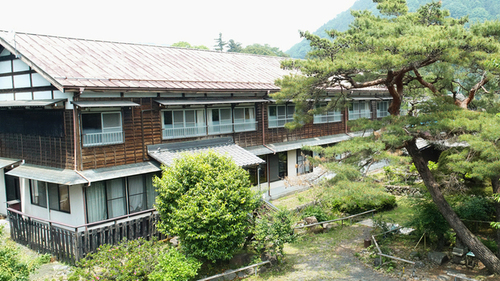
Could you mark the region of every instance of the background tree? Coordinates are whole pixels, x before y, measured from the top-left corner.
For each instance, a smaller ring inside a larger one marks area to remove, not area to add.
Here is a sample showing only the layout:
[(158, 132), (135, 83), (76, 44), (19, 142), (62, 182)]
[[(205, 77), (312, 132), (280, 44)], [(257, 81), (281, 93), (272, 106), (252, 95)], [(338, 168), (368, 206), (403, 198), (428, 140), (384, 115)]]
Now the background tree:
[[(393, 99), (388, 110), (391, 116), (380, 121), (359, 120), (353, 130), (374, 129), (377, 133), (367, 137), (354, 139), (349, 144), (333, 148), (330, 152), (358, 160), (352, 163), (358, 168), (364, 168), (374, 161), (385, 157), (392, 159), (386, 151), (393, 152), (405, 148), (439, 211), (464, 243), (468, 246), (490, 271), (500, 273), (500, 260), (470, 232), (444, 198), (440, 184), (429, 169), (416, 144), (417, 137), (433, 142), (440, 141), (453, 141), (460, 135), (472, 133), (471, 124), (491, 125), (482, 122), (481, 117), (491, 113), (485, 112), (474, 112), (468, 109), (472, 101), (481, 97), (477, 93), (494, 86), (490, 82), (493, 78), (488, 62), (498, 56), (500, 28), (499, 21), (471, 25), (468, 29), (467, 18), (455, 19), (449, 17), (449, 12), (441, 8), (441, 3), (432, 2), (421, 7), (414, 13), (407, 13), (406, 0), (375, 0), (378, 9), (382, 16), (378, 16), (368, 11), (352, 11), (354, 21), (345, 33), (334, 30), (327, 32), (333, 40), (325, 39), (307, 32), (301, 34), (310, 41), (313, 51), (309, 54), (310, 59), (303, 61), (285, 61), (282, 67), (301, 70), (301, 75), (289, 75), (277, 81), (282, 90), (273, 96), (279, 100), (292, 99), (296, 106), (295, 121), (286, 127), (293, 128), (312, 120), (312, 116), (317, 112), (317, 105), (324, 104), (327, 88), (336, 87), (347, 90), (337, 98), (327, 102), (327, 107), (343, 107), (349, 90), (370, 87), (386, 87)], [(427, 98), (415, 98), (408, 116), (399, 116), (403, 99), (423, 95)], [(458, 93), (457, 88), (461, 89), (463, 96)]]
[(189, 255), (211, 261), (230, 259), (237, 250), (241, 249), (249, 231), (251, 231), (249, 215), (257, 206), (258, 199), (252, 191), (248, 173), (228, 158), (211, 151), (206, 153), (192, 154), (185, 154), (179, 158), (169, 167), (162, 167), (163, 172), (161, 178), (155, 178), (154, 183), (158, 192), (156, 207), (160, 215), (161, 219), (158, 225), (159, 230), (166, 234), (179, 236), (183, 250)]
[(227, 44), (227, 42), (222, 40), (222, 33), (219, 33), (219, 37), (215, 39), (216, 45), (214, 45), (216, 51), (222, 52)]
[(174, 43), (170, 46), (175, 47), (185, 48), (198, 49), (209, 50), (209, 48), (203, 45), (196, 46), (192, 46), (190, 43), (184, 41), (180, 41), (175, 43)]
[(289, 57), (289, 55), (280, 50), (278, 47), (271, 47), (271, 46), (267, 44), (263, 45), (258, 44), (255, 44), (247, 46), (240, 52), (245, 53), (261, 55), (274, 56), (285, 57)]
[(243, 48), (242, 49), (242, 44), (238, 42), (236, 42), (232, 39), (230, 39), (228, 44), (228, 48), (227, 52), (237, 52), (237, 53), (241, 52)]

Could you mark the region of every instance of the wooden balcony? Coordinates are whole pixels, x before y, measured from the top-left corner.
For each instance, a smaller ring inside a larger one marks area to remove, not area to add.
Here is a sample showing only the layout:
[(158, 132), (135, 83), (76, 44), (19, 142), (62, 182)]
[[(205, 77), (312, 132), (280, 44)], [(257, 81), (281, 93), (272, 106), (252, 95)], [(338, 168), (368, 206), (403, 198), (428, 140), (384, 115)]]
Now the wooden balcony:
[(119, 217), (99, 222), (75, 226), (65, 224), (39, 218), (25, 214), (11, 208), (7, 208), (7, 214), (10, 225), (11, 240), (26, 246), (35, 251), (42, 253), (48, 253), (54, 256), (60, 261), (74, 264), (89, 253), (95, 252), (100, 245), (107, 244), (117, 244), (125, 238), (129, 240), (144, 238), (148, 240), (154, 237), (164, 240), (165, 236), (156, 229), (156, 225), (159, 219), (159, 214), (153, 209)]

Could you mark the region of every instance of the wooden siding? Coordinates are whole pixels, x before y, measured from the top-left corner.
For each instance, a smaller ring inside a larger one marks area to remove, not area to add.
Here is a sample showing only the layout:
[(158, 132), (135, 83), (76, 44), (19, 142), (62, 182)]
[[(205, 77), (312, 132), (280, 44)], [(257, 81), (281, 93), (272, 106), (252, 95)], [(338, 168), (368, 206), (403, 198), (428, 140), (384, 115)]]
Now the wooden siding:
[(74, 149), (73, 144), (73, 124), (72, 111), (66, 110), (64, 113), (64, 133), (62, 137), (42, 136), (23, 134), (0, 133), (0, 156), (9, 158), (22, 159), (27, 163), (37, 165), (53, 167), (65, 169), (73, 169), (74, 162), (73, 153)]

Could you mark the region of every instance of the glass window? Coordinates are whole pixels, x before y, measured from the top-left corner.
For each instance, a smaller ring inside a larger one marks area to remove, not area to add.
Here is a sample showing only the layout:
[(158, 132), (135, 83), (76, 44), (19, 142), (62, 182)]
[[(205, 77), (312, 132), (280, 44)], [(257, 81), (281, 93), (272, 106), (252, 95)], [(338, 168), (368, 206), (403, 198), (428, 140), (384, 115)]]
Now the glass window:
[(162, 112), (163, 124), (163, 139), (175, 138), (179, 138), (199, 136), (206, 135), (205, 113), (204, 109), (181, 109), (177, 110), (167, 110)]
[(123, 133), (121, 116), (121, 112), (106, 112), (104, 113), (86, 113), (82, 114), (82, 141), (84, 147), (123, 143)]
[(234, 111), (234, 131), (237, 132), (247, 131), (251, 131), (256, 129), (255, 108), (253, 107), (235, 107), (233, 113)]
[(354, 101), (350, 103), (349, 108), (349, 120), (354, 120), (362, 118), (366, 118), (371, 119), (371, 111), (370, 102), (368, 101)]
[(293, 105), (269, 105), (268, 110), (268, 114), (269, 128), (284, 127), (285, 124), (289, 122), (293, 121), (293, 117), (295, 110), (295, 106)]
[(138, 212), (146, 209), (146, 193), (143, 174), (138, 176), (130, 177), (126, 180), (128, 180), (129, 214), (130, 213)]
[(378, 102), (377, 103), (377, 118), (380, 118), (388, 116), (389, 114), (388, 110), (390, 101), (380, 101)]
[[(340, 109), (335, 108), (324, 112), (321, 114), (315, 114), (314, 117), (313, 122), (314, 124), (327, 123), (340, 122), (342, 119), (342, 113)], [(325, 106), (327, 105), (323, 105), (321, 106)]]
[(126, 210), (125, 191), (122, 177), (121, 179), (117, 179), (106, 181), (107, 200), (108, 218), (118, 217), (127, 214)]
[(47, 198), (46, 183), (44, 182), (34, 180), (30, 180), (30, 182), (31, 204), (46, 208), (47, 206)]

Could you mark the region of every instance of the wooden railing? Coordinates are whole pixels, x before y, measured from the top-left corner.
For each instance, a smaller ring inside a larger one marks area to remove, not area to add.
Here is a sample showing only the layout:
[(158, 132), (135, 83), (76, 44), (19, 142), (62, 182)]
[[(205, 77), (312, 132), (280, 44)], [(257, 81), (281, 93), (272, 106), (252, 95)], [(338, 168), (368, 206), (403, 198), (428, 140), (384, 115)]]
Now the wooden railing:
[(166, 237), (156, 229), (156, 225), (159, 219), (159, 214), (154, 210), (149, 210), (96, 223), (73, 226), (27, 215), (14, 209), (8, 208), (7, 213), (10, 224), (10, 231), (12, 240), (41, 253), (48, 253), (56, 257), (58, 260), (73, 264), (88, 254), (96, 251), (98, 247), (104, 244), (117, 244), (125, 238), (131, 240), (140, 238), (149, 239), (155, 237), (162, 240)]

